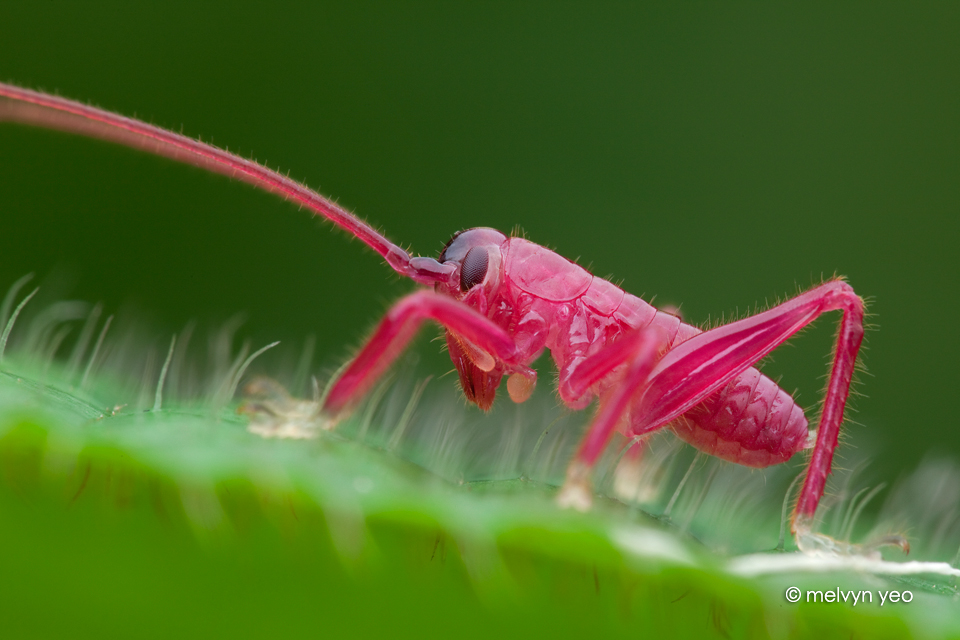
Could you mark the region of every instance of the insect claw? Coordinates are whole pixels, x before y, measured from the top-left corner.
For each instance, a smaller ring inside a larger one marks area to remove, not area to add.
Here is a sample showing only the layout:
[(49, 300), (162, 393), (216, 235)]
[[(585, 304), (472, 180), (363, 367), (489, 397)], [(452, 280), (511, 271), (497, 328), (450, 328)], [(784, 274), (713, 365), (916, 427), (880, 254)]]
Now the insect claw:
[(578, 461), (574, 461), (568, 469), (566, 480), (559, 493), (557, 499), (558, 506), (562, 508), (571, 508), (584, 513), (589, 510), (592, 504), (592, 495), (589, 476), (589, 467)]
[(906, 556), (910, 551), (910, 545), (908, 540), (902, 535), (893, 534), (882, 537), (864, 545), (864, 548), (875, 550), (885, 546), (894, 546), (900, 548)]
[(888, 535), (864, 544), (855, 544), (838, 540), (824, 534), (816, 533), (811, 530), (812, 523), (810, 519), (798, 519), (795, 528), (796, 541), (799, 549), (806, 554), (815, 556), (842, 557), (858, 556), (877, 560), (881, 559), (879, 548), (885, 546), (895, 546), (900, 548), (905, 554), (909, 554), (910, 546), (906, 538), (900, 535)]
[(565, 509), (571, 508), (581, 512), (588, 512), (592, 504), (592, 497), (588, 488), (582, 485), (566, 483), (562, 488), (558, 496), (557, 501), (558, 506)]
[[(614, 479), (613, 492), (615, 496), (626, 502), (631, 502), (638, 501), (642, 491), (641, 483), (642, 481), (642, 469), (639, 460), (624, 458), (617, 466), (614, 473)], [(643, 496), (647, 498), (650, 496)]]
[(295, 399), (284, 387), (274, 380), (262, 376), (254, 379), (244, 387), (245, 399), (236, 412), (250, 417), (248, 431), (265, 438), (302, 439), (317, 438), (319, 431), (332, 430), (336, 423), (336, 417), (332, 418), (321, 414), (316, 398), (312, 401)]

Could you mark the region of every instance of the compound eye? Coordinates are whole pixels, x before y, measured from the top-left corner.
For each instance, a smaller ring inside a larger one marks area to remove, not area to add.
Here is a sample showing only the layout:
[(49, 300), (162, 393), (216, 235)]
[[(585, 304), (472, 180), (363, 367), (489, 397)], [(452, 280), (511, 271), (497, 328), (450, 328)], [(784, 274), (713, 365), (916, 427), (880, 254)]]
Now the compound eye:
[(486, 249), (481, 247), (474, 247), (469, 250), (461, 263), (460, 282), (461, 291), (467, 291), (484, 280), (488, 267), (489, 256)]

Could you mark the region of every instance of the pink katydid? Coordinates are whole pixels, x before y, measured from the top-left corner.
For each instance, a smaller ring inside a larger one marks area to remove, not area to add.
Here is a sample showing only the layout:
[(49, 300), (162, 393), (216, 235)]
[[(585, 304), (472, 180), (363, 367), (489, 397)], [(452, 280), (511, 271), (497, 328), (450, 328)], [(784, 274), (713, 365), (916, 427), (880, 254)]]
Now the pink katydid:
[[(467, 399), (488, 410), (504, 375), (510, 397), (517, 403), (528, 399), (536, 383), (536, 372), (529, 366), (548, 348), (559, 371), (559, 396), (568, 407), (581, 410), (598, 398), (600, 406), (570, 465), (558, 499), (562, 505), (585, 509), (591, 504), (591, 470), (615, 431), (633, 438), (669, 426), (684, 440), (710, 455), (755, 468), (780, 463), (812, 445), (813, 451), (791, 524), (800, 549), (858, 553), (865, 548), (838, 542), (812, 531), (816, 508), (824, 492), (863, 335), (864, 304), (845, 281), (834, 279), (761, 313), (704, 332), (626, 292), (542, 246), (483, 227), (456, 233), (437, 258), (413, 257), (369, 225), (312, 190), (272, 170), (202, 142), (145, 123), (67, 99), (0, 83), (0, 119), (66, 131), (116, 142), (239, 179), (309, 208), (367, 244), (400, 274), (429, 287), (398, 300), (330, 389), (321, 411), (333, 419), (346, 414), (396, 358), (427, 318), (445, 327), (448, 348)], [(824, 312), (843, 312), (818, 430), (810, 433), (802, 410), (789, 395), (752, 366)], [(905, 539), (893, 537), (880, 542), (909, 549)], [(627, 465), (641, 448), (637, 443), (628, 452)]]

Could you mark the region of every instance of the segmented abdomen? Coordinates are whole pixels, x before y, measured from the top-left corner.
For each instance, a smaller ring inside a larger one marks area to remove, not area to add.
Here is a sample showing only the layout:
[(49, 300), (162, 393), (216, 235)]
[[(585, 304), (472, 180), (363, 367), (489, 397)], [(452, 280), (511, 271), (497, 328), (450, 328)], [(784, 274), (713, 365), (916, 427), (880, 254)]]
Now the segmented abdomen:
[(750, 368), (723, 388), (676, 420), (672, 426), (679, 437), (708, 454), (746, 466), (763, 467), (784, 462), (797, 452), (807, 447), (808, 437), (807, 421), (802, 410), (789, 395), (757, 370)]

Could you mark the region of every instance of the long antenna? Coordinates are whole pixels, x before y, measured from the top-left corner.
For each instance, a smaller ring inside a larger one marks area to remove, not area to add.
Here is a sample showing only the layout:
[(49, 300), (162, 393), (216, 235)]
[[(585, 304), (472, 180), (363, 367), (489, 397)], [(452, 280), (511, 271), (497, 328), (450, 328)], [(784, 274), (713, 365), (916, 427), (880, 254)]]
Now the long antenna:
[(240, 180), (304, 206), (356, 237), (382, 256), (395, 271), (426, 285), (447, 279), (455, 269), (428, 258), (413, 257), (365, 222), (304, 185), (264, 166), (208, 144), (140, 121), (61, 97), (0, 83), (0, 121), (9, 121), (63, 131), (116, 143), (192, 165)]

